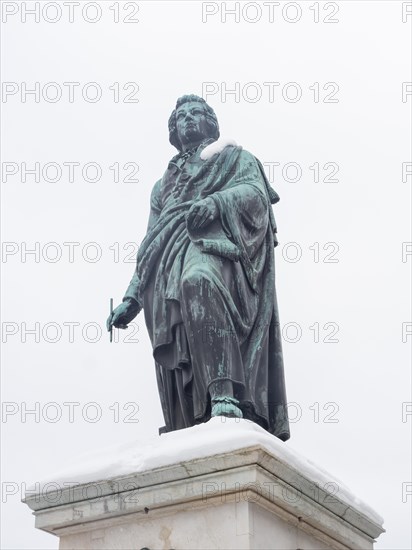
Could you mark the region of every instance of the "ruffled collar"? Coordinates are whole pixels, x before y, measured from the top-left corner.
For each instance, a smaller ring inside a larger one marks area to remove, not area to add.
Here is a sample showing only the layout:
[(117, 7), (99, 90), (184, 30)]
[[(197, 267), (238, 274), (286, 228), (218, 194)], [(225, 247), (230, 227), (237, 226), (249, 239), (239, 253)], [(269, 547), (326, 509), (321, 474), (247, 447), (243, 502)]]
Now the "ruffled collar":
[(172, 158), (170, 162), (176, 163), (177, 160), (181, 166), (184, 162), (194, 154), (201, 148), (203, 149), (204, 148), (215, 141), (213, 138), (206, 138), (206, 139), (196, 146), (184, 152), (180, 152)]

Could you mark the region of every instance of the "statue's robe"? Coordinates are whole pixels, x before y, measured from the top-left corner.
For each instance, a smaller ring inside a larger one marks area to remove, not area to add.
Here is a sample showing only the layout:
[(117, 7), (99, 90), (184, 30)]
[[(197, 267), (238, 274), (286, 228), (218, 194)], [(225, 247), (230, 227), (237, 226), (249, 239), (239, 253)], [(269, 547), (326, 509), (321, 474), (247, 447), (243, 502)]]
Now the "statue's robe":
[[(146, 324), (152, 342), (160, 397), (167, 431), (188, 427), (208, 420), (211, 414), (210, 383), (220, 380), (231, 380), (244, 417), (257, 423), (282, 440), (289, 438), (281, 339), (275, 288), (274, 248), (276, 244), (276, 229), (271, 203), (277, 202), (278, 196), (270, 186), (260, 162), (252, 155), (238, 146), (227, 146), (209, 159), (202, 160), (199, 153), (214, 140), (206, 140), (184, 164), (179, 154), (171, 160), (162, 179), (155, 183), (151, 197), (151, 211), (147, 233), (138, 251), (136, 270), (124, 298), (133, 297), (144, 309)], [(212, 196), (220, 215), (210, 224), (198, 231), (187, 226), (187, 214), (193, 203)]]

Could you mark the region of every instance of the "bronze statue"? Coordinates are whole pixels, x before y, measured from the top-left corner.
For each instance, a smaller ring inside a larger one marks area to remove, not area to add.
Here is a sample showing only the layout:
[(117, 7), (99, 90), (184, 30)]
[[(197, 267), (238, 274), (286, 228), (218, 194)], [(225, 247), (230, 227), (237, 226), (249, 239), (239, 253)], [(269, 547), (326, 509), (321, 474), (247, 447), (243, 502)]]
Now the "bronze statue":
[(138, 252), (135, 272), (121, 304), (109, 315), (107, 327), (125, 328), (143, 308), (152, 345), (159, 391), (165, 422), (160, 431), (171, 431), (195, 425), (220, 415), (245, 418), (255, 422), (282, 440), (289, 438), (281, 339), (275, 288), (274, 248), (277, 244), (276, 227), (271, 205), (280, 199), (268, 182), (261, 164), (252, 154), (235, 145), (219, 146), (219, 125), (213, 109), (199, 96), (187, 95), (179, 98), (169, 120), (169, 140), (180, 152), (171, 159), (162, 178), (155, 183), (151, 196), (151, 209), (147, 232)]

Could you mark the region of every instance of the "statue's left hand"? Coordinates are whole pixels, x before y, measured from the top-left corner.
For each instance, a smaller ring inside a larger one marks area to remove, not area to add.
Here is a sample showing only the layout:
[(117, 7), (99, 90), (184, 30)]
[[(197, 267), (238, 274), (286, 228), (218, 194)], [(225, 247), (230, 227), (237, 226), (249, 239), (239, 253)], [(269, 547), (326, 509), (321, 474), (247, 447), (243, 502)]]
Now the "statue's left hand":
[(219, 216), (219, 211), (217, 206), (213, 198), (208, 197), (193, 204), (190, 209), (187, 215), (187, 223), (190, 228), (194, 230), (199, 229), (208, 225), (215, 219)]

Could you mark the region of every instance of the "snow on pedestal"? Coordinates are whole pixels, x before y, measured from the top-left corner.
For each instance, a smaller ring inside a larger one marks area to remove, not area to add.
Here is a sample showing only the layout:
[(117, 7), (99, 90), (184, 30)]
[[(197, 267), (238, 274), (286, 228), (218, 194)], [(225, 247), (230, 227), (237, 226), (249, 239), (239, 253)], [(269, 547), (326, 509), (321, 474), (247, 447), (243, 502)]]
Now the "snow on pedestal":
[(37, 494), (30, 488), (24, 501), (34, 512), (37, 527), (60, 537), (60, 549), (201, 549), (273, 549), (281, 550), (372, 549), (374, 541), (383, 531), (383, 519), (364, 503), (358, 500), (342, 483), (255, 424), (245, 420), (217, 417), (205, 424), (156, 437), (144, 443), (136, 442), (113, 449), (106, 449), (79, 459), (77, 468), (56, 475), (37, 486)]

